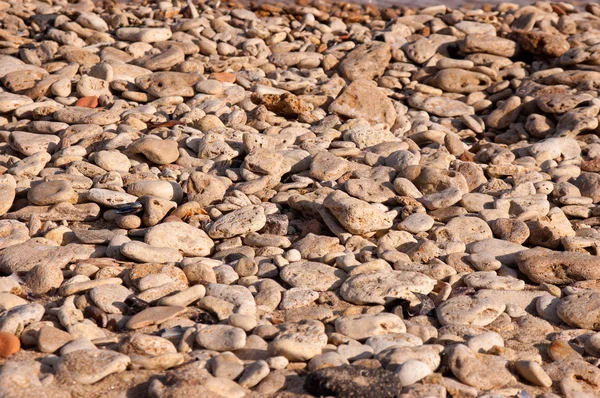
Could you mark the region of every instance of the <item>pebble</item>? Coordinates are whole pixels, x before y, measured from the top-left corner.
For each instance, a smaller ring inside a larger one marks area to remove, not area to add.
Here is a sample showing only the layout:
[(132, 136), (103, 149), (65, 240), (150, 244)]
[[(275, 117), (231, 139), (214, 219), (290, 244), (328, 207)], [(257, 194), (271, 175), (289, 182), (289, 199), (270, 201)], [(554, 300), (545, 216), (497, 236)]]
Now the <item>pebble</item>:
[(0, 390), (8, 396), (81, 394), (104, 378), (112, 394), (162, 397), (196, 395), (235, 397), (303, 392), (318, 396), (487, 396), (535, 394), (600, 395), (593, 359), (599, 356), (597, 308), (597, 205), (600, 201), (597, 80), (597, 4), (492, 4), (476, 10), (456, 4), (386, 8), (380, 5), (303, 2), (301, 16), (296, 5), (173, 2), (94, 4), (84, 1), (3, 6), (3, 53), (0, 57), (0, 306), (0, 351), (16, 339), (24, 349), (11, 349), (0, 373)]
[(126, 328), (133, 330), (155, 324), (159, 324), (179, 315), (187, 309), (185, 307), (177, 306), (159, 306), (145, 309), (131, 317), (126, 324)]
[(526, 360), (522, 360), (515, 363), (515, 368), (520, 375), (526, 380), (534, 385), (542, 387), (549, 387), (552, 385), (552, 381), (544, 370), (541, 365), (533, 361)]
[(130, 362), (130, 358), (125, 355), (109, 350), (79, 350), (64, 355), (56, 367), (56, 371), (65, 373), (78, 383), (83, 384), (93, 384), (114, 373), (120, 372), (125, 370)]
[(335, 328), (337, 332), (356, 340), (365, 340), (373, 336), (390, 334), (391, 333), (404, 333), (406, 328), (401, 318), (393, 314), (381, 313), (383, 314), (369, 315), (369, 314), (350, 316), (346, 316), (338, 318), (335, 323)]
[(453, 374), (462, 382), (473, 387), (480, 389), (488, 390), (500, 388), (506, 385), (511, 380), (512, 376), (506, 367), (507, 361), (500, 356), (474, 353), (467, 347), (461, 344), (456, 344), (449, 353), (448, 364)]
[(18, 352), (21, 348), (21, 344), (18, 338), (13, 335), (13, 334), (5, 332), (0, 332), (0, 357), (5, 358), (9, 357), (14, 354)]
[(226, 325), (210, 325), (199, 330), (196, 335), (196, 340), (199, 345), (208, 349), (218, 351), (229, 351), (243, 348), (246, 343), (246, 334), (244, 330), (239, 328)]

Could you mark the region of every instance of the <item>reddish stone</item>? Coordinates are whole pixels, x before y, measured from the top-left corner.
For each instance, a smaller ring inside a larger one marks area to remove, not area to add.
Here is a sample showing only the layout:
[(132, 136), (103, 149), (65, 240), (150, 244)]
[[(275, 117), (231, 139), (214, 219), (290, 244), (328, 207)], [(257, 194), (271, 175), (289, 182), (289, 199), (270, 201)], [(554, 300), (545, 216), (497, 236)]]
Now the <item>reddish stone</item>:
[(5, 358), (10, 356), (15, 353), (19, 351), (21, 346), (19, 338), (10, 333), (4, 332), (0, 332), (0, 357)]
[(234, 74), (226, 72), (215, 72), (210, 75), (210, 78), (217, 80), (220, 82), (224, 82), (233, 83), (237, 80)]
[(98, 105), (98, 97), (96, 96), (87, 96), (79, 99), (75, 104), (75, 106), (77, 106), (89, 108), (96, 108)]

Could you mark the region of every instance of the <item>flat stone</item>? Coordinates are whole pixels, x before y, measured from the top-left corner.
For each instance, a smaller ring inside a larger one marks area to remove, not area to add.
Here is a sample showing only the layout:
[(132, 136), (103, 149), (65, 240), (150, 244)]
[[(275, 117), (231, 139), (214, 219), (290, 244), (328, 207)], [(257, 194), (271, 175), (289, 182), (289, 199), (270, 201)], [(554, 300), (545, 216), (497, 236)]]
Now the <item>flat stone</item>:
[(126, 370), (127, 366), (131, 361), (128, 356), (109, 350), (81, 350), (65, 354), (56, 367), (57, 372), (63, 372), (69, 376), (78, 383), (83, 384), (93, 384), (112, 374)]
[(157, 307), (150, 307), (136, 314), (129, 319), (126, 324), (127, 329), (133, 330), (152, 325), (162, 323), (181, 314), (186, 311), (186, 307), (176, 306), (159, 306)]
[(339, 287), (344, 281), (347, 274), (342, 270), (320, 263), (314, 262), (302, 261), (290, 264), (282, 269), (280, 276), (284, 281), (294, 287), (305, 288), (320, 292), (322, 291), (333, 290)]
[(343, 284), (340, 289), (341, 296), (346, 300), (357, 305), (374, 304), (378, 304), (382, 305), (392, 300), (399, 298), (411, 300), (415, 297), (412, 293), (429, 294), (437, 282), (423, 274), (417, 272), (403, 271), (395, 271), (390, 273), (375, 273), (365, 274), (349, 277)]
[(362, 79), (358, 79), (351, 83), (333, 103), (329, 107), (329, 111), (350, 118), (363, 118), (372, 123), (385, 123), (392, 127), (396, 117), (396, 112), (390, 100), (374, 85), (368, 80)]

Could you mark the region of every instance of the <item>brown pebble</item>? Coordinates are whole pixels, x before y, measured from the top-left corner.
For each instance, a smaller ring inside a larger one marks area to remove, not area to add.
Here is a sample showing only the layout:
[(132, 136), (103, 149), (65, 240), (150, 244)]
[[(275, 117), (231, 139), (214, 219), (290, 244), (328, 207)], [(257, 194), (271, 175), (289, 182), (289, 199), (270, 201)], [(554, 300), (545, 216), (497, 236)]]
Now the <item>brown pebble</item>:
[(4, 332), (0, 332), (0, 357), (6, 358), (19, 351), (21, 347), (20, 341), (17, 337), (10, 333)]
[(234, 74), (226, 72), (215, 72), (210, 75), (210, 78), (217, 80), (220, 82), (224, 82), (233, 83), (237, 80)]
[(89, 108), (96, 108), (98, 105), (98, 97), (94, 96), (87, 96), (79, 99), (75, 104), (75, 106), (77, 106)]

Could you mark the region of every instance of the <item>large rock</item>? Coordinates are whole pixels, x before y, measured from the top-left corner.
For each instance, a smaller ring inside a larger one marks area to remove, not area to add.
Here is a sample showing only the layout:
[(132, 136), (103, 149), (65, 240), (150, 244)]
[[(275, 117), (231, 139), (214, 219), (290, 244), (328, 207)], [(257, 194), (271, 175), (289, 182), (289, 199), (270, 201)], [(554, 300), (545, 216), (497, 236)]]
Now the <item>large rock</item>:
[(374, 41), (369, 44), (362, 44), (358, 46), (347, 55), (340, 63), (339, 68), (342, 75), (346, 78), (350, 80), (366, 79), (370, 80), (383, 75), (391, 59), (391, 49), (390, 45), (384, 42)]
[(363, 118), (372, 123), (385, 123), (391, 126), (394, 124), (397, 114), (391, 100), (379, 89), (375, 83), (364, 79), (358, 79), (351, 83), (333, 103), (329, 107), (329, 111), (349, 118)]
[(600, 279), (600, 257), (594, 256), (587, 254), (575, 252), (559, 252), (538, 248), (519, 252), (516, 256), (516, 261), (520, 271), (535, 283), (568, 284), (578, 281)]

